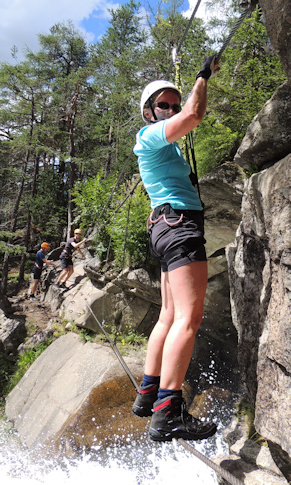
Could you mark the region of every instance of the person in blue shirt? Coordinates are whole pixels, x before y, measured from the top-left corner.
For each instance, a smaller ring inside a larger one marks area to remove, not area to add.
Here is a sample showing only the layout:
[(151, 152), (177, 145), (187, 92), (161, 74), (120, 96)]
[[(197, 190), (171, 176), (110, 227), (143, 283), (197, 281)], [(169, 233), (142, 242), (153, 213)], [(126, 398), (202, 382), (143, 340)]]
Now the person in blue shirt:
[(161, 262), (161, 288), (162, 304), (159, 318), (153, 329), (149, 338), (143, 380), (132, 408), (134, 414), (141, 417), (152, 416), (148, 436), (155, 441), (167, 441), (173, 438), (196, 439), (207, 438), (217, 432), (215, 423), (197, 420), (186, 411), (181, 387), (192, 355), (196, 334), (202, 320), (204, 299), (207, 285), (207, 266), (204, 233), (203, 210), (200, 200), (190, 179), (190, 166), (184, 159), (177, 142), (200, 123), (206, 111), (208, 79), (219, 71), (219, 63), (215, 61), (215, 56), (209, 56), (205, 61), (197, 76), (193, 89), (182, 110), (181, 107), (181, 92), (171, 83), (164, 80), (153, 81), (145, 87), (141, 99), (141, 114), (147, 125), (141, 129), (137, 135), (134, 152), (137, 156), (141, 177), (151, 201), (152, 212), (148, 222), (151, 252)]
[(33, 282), (31, 288), (30, 294), (30, 298), (31, 300), (35, 300), (35, 294), (41, 275), (43, 267), (44, 264), (51, 265), (57, 268), (57, 264), (52, 261), (47, 260), (46, 257), (50, 247), (48, 243), (44, 242), (41, 245), (41, 249), (36, 253), (34, 266), (33, 269)]

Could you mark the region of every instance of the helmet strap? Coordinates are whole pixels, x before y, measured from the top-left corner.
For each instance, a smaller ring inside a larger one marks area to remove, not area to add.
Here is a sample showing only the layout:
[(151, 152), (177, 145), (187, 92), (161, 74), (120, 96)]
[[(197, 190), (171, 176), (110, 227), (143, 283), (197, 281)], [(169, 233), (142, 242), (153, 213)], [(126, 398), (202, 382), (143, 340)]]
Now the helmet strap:
[(155, 113), (154, 110), (151, 100), (152, 99), (147, 100), (149, 101), (149, 106), (152, 112), (152, 114), (154, 118), (155, 121), (158, 121)]

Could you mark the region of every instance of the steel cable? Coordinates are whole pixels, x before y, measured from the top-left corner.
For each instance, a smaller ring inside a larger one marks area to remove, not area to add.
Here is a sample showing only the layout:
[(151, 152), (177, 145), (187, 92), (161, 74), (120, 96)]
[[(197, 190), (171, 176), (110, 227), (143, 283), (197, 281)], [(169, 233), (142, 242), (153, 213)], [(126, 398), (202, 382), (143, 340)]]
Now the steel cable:
[(139, 388), (138, 384), (127, 365), (124, 360), (113, 341), (111, 339), (107, 333), (104, 327), (99, 321), (94, 313), (88, 303), (87, 302), (87, 307), (95, 320), (102, 331), (103, 332), (111, 347), (118, 359), (123, 368), (130, 379), (132, 383), (136, 390), (138, 392)]
[[(210, 467), (218, 474), (228, 481), (232, 485), (243, 485), (243, 483), (229, 472), (218, 465), (198, 451), (194, 447), (189, 445), (184, 439), (180, 438), (176, 440), (180, 444), (186, 449)], [(123, 368), (137, 391), (139, 390), (138, 384), (134, 377), (114, 343), (109, 336), (106, 331), (103, 325), (101, 324), (91, 308), (87, 302), (87, 307), (90, 312), (105, 336)]]
[(218, 474), (225, 479), (232, 485), (243, 485), (243, 482), (235, 477), (229, 472), (218, 465), (198, 451), (192, 446), (187, 443), (184, 439), (180, 438), (176, 440), (180, 443), (183, 447), (194, 455), (210, 467)]
[(242, 13), (231, 30), (227, 38), (223, 44), (221, 48), (218, 53), (217, 52), (216, 59), (219, 60), (220, 59), (223, 52), (230, 42), (230, 41), (238, 29), (245, 18), (253, 8), (253, 4), (246, 8), (245, 9)]

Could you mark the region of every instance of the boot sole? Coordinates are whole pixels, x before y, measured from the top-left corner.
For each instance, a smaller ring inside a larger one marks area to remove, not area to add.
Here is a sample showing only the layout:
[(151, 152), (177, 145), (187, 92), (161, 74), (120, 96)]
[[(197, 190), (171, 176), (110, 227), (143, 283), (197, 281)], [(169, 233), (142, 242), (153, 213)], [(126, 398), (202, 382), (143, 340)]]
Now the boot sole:
[(171, 431), (173, 432), (164, 433), (152, 428), (149, 429), (149, 436), (151, 440), (156, 441), (170, 441), (174, 439), (182, 438), (186, 440), (199, 440), (206, 439), (212, 436), (216, 433), (217, 429), (216, 425), (213, 425), (211, 428), (203, 433), (196, 434), (181, 430)]

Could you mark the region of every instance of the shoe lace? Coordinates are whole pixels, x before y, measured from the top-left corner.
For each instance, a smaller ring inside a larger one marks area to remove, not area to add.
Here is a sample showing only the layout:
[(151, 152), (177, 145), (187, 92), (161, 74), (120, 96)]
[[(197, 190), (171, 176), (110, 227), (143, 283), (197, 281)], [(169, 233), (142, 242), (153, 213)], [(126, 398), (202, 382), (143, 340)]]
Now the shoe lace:
[(189, 418), (190, 414), (187, 412), (185, 399), (183, 397), (181, 404), (181, 420), (183, 423), (188, 420), (189, 420)]

